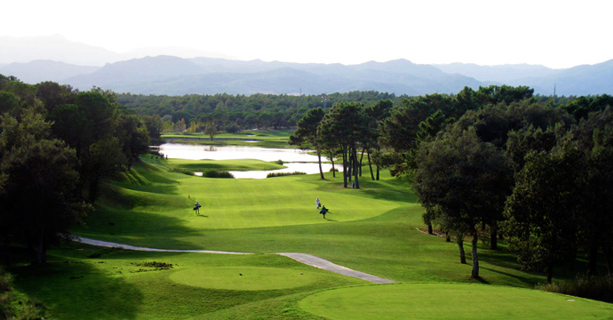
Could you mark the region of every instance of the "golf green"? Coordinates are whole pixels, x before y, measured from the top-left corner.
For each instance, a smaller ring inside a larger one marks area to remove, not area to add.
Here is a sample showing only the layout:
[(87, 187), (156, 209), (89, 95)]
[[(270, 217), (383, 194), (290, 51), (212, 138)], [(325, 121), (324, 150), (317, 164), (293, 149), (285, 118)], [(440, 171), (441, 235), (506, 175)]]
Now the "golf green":
[(207, 268), (188, 269), (176, 272), (170, 275), (170, 279), (175, 282), (186, 285), (197, 287), (213, 289), (238, 290), (272, 290), (292, 288), (308, 285), (327, 277), (326, 275), (283, 268), (263, 267), (211, 267)]
[(347, 319), (353, 320), (368, 319), (469, 319), (473, 320), (480, 319), (613, 319), (613, 305), (601, 302), (534, 290), (478, 284), (391, 284), (333, 289), (313, 294), (302, 300), (299, 305), (303, 310), (328, 319), (340, 320)]

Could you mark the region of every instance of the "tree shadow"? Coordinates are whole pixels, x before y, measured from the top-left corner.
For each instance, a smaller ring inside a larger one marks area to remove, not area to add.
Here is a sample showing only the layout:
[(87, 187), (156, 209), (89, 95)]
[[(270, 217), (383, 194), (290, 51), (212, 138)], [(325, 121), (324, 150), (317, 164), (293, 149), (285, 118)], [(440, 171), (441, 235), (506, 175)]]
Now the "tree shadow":
[(519, 280), (519, 281), (528, 285), (532, 285), (532, 286), (538, 283), (535, 278), (528, 277), (515, 274), (513, 274), (490, 268), (484, 267), (479, 267), (482, 269), (487, 270), (491, 272), (497, 273), (501, 275)]
[(490, 282), (484, 279), (484, 278), (480, 276), (476, 278), (472, 277), (470, 278), (472, 279), (483, 284), (490, 284)]
[(25, 292), (31, 297), (41, 302), (56, 319), (81, 319), (85, 317), (89, 319), (136, 319), (138, 315), (138, 309), (143, 300), (143, 293), (134, 285), (129, 283), (122, 277), (113, 276), (98, 268), (92, 263), (76, 260), (69, 260), (59, 261), (57, 257), (49, 256), (55, 260), (42, 266), (21, 266), (11, 268), (11, 272), (16, 275), (15, 288), (21, 292)]

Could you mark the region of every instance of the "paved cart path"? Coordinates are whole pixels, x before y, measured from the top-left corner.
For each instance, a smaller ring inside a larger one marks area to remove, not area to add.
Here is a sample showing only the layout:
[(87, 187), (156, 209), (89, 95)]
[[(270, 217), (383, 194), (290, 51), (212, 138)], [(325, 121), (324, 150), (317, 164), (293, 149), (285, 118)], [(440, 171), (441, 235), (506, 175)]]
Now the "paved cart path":
[[(313, 255), (301, 253), (276, 253), (285, 256), (300, 262), (314, 267), (344, 275), (361, 279), (375, 283), (393, 283), (395, 281), (379, 277), (351, 269), (338, 265)], [(135, 246), (85, 238), (81, 237), (77, 237), (75, 241), (95, 246), (112, 247), (116, 247), (128, 250), (140, 251), (163, 252), (176, 252), (199, 253), (232, 254), (244, 255), (245, 254), (251, 254), (253, 253), (221, 251), (203, 250), (161, 249)]]

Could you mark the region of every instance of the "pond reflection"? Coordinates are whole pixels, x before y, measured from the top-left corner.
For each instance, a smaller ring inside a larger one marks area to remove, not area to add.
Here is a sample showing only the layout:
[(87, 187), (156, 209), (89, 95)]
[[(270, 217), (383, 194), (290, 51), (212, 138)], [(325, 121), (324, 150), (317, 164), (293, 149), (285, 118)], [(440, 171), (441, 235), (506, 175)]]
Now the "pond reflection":
[[(287, 168), (277, 170), (261, 171), (229, 171), (237, 178), (243, 178), (262, 179), (266, 178), (267, 174), (273, 172), (304, 172), (308, 174), (319, 173), (318, 159), (317, 156), (308, 154), (307, 151), (296, 149), (281, 149), (239, 146), (209, 146), (177, 144), (161, 144), (158, 151), (169, 158), (174, 158), (196, 160), (206, 159), (217, 160), (242, 159), (255, 159), (265, 161), (273, 161), (282, 160)], [(322, 163), (322, 171), (329, 172), (332, 167), (330, 163)], [(335, 165), (336, 170), (342, 170), (341, 166)], [(325, 157), (322, 157), (322, 161), (326, 161)]]

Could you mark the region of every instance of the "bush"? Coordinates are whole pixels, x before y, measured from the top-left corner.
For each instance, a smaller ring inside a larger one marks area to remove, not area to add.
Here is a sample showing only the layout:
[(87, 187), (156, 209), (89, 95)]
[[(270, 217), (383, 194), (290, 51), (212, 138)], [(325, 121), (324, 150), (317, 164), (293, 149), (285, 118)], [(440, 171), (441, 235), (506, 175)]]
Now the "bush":
[(225, 127), (225, 131), (229, 133), (236, 133), (240, 131), (240, 127), (235, 123), (231, 123), (231, 124)]
[(306, 173), (304, 172), (299, 172), (295, 171), (297, 172), (272, 172), (267, 175), (267, 178), (278, 177), (282, 176), (297, 175), (306, 175)]
[(545, 291), (566, 294), (590, 299), (603, 301), (613, 303), (613, 276), (607, 276), (598, 277), (594, 276), (579, 276), (571, 281), (565, 281), (544, 285), (537, 286), (537, 289)]
[(0, 292), (7, 292), (12, 290), (12, 281), (13, 279), (11, 274), (7, 273), (0, 267)]
[(203, 177), (212, 178), (229, 178), (233, 179), (234, 177), (231, 173), (227, 171), (223, 171), (209, 170), (210, 171), (203, 172)]
[(0, 267), (0, 319), (22, 319), (35, 320), (44, 319), (45, 313), (45, 307), (40, 303), (35, 302), (31, 300), (25, 295), (20, 293), (16, 293), (12, 291), (12, 275), (6, 272)]
[(285, 163), (281, 160), (278, 160), (274, 162), (277, 164), (282, 165)]

